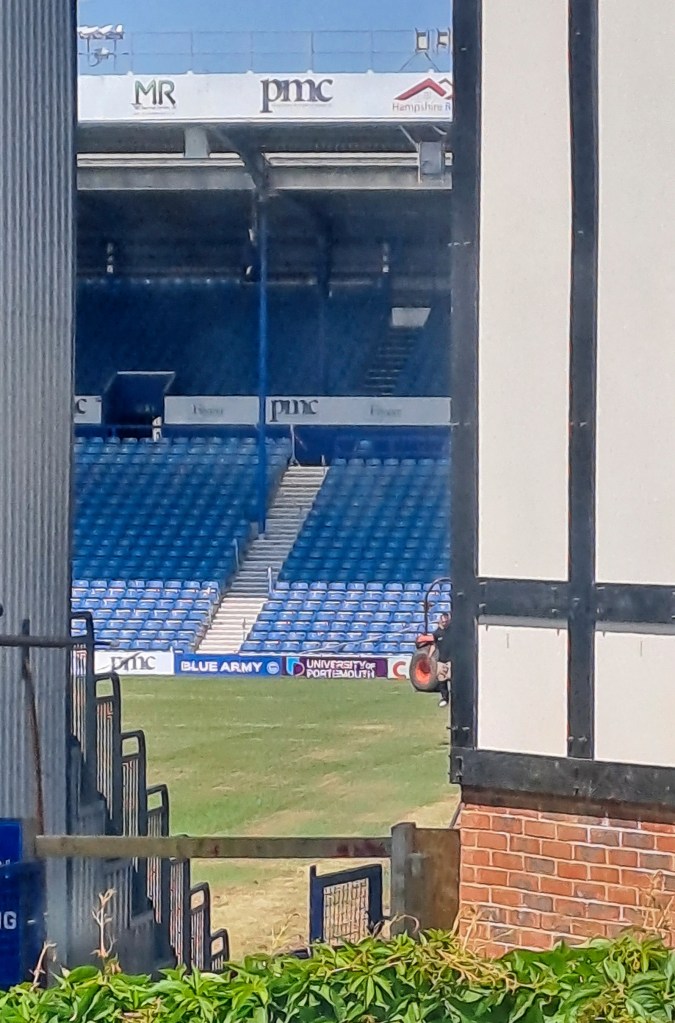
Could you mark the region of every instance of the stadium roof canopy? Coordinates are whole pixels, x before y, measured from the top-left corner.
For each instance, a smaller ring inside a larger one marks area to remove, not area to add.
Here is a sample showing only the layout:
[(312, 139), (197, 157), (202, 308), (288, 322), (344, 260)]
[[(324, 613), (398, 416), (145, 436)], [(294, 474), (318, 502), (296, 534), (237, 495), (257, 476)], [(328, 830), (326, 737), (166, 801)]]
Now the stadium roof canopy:
[[(271, 190), (317, 190), (450, 189), (451, 121), (436, 122), (301, 123), (171, 124), (133, 123), (81, 124), (79, 131), (79, 186), (81, 190), (135, 190), (159, 186), (167, 190), (210, 189), (244, 191), (255, 187), (249, 172), (251, 159), (264, 158)], [(425, 157), (435, 160), (432, 173), (424, 173)]]
[[(313, 282), (327, 259), (332, 283), (375, 281), (390, 270), (393, 283), (420, 291), (446, 290), (449, 277), (449, 193), (343, 192), (316, 194), (302, 192), (273, 196), (268, 205), (271, 281)], [(220, 275), (240, 279), (247, 259), (248, 232), (254, 216), (254, 198), (234, 191), (168, 191), (153, 189), (133, 192), (105, 191), (82, 193), (79, 205), (79, 272), (96, 274), (103, 271), (108, 245), (115, 246), (117, 272), (137, 274), (173, 274)]]
[[(452, 84), (446, 73), (431, 75), (348, 75), (331, 79), (325, 90), (316, 76), (279, 80), (252, 75), (186, 76), (182, 79), (145, 80), (127, 76), (88, 79), (86, 96), (81, 82), (78, 169), (80, 200), (80, 271), (100, 273), (106, 248), (113, 246), (119, 272), (240, 275), (258, 201), (267, 199), (271, 280), (308, 280), (327, 273), (332, 281), (368, 279), (385, 273), (423, 288), (447, 288), (450, 196), (452, 187)], [(241, 102), (231, 99), (241, 88)]]

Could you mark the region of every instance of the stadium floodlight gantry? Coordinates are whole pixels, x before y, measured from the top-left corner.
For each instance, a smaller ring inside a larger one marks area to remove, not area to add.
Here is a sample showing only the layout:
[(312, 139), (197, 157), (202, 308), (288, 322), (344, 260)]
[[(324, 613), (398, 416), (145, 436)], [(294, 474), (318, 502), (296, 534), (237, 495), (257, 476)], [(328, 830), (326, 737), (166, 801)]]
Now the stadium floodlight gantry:
[(273, 75), (295, 73), (301, 69), (319, 74), (331, 73), (400, 72), (404, 71), (425, 72), (432, 70), (447, 73), (451, 67), (451, 30), (446, 26), (435, 26), (422, 29), (336, 30), (273, 32), (261, 30), (252, 32), (236, 31), (164, 32), (160, 30), (138, 33), (126, 31), (123, 25), (78, 26), (79, 74), (161, 76), (186, 74), (229, 74), (251, 72)]

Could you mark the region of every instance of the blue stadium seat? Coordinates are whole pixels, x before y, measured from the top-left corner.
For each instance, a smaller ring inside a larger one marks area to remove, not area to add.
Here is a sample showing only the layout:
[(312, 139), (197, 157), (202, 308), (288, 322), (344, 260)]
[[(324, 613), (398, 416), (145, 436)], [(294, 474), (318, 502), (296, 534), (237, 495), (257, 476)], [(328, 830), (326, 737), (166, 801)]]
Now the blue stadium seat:
[[(248, 641), (261, 643), (264, 650), (284, 621), (288, 640), (303, 630), (302, 649), (394, 654), (414, 650), (414, 639), (422, 625), (422, 595), (434, 578), (449, 575), (449, 546), (446, 524), (449, 520), (449, 497), (446, 478), (438, 470), (438, 460), (429, 458), (383, 461), (355, 458), (334, 460), (300, 534), (282, 568), (276, 589), (255, 623)], [(296, 587), (308, 586), (308, 597), (298, 605)], [(424, 486), (414, 486), (422, 478)]]
[[(77, 489), (73, 599), (77, 607), (93, 610), (99, 638), (126, 646), (158, 642), (158, 629), (162, 629), (161, 643), (170, 645), (174, 639), (189, 650), (199, 641), (235, 568), (233, 538), (245, 541), (250, 529), (245, 506), (254, 492), (256, 475), (256, 447), (250, 438), (166, 438), (159, 442), (78, 437), (75, 450)], [(270, 488), (276, 488), (291, 449), (288, 440), (270, 439)]]

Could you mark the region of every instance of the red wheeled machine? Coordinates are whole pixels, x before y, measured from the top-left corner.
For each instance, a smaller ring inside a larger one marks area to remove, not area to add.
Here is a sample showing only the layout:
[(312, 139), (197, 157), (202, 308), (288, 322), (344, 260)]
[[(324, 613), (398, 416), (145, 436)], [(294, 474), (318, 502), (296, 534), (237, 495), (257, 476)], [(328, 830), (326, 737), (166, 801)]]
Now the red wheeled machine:
[(451, 583), (450, 579), (446, 577), (440, 577), (433, 582), (426, 592), (423, 604), (424, 614), (424, 630), (415, 640), (416, 650), (411, 659), (409, 675), (411, 683), (414, 689), (421, 692), (434, 693), (438, 691), (440, 680), (438, 676), (439, 671), (437, 646), (429, 626), (430, 609), (433, 595), (435, 590), (439, 590), (444, 583)]

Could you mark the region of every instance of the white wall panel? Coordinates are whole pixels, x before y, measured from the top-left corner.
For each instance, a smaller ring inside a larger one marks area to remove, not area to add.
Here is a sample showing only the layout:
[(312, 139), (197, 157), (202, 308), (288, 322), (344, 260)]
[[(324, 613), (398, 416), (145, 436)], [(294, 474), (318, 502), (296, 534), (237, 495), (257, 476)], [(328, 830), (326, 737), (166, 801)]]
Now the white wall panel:
[(675, 2), (668, 0), (600, 0), (600, 206), (599, 311), (598, 327), (597, 576), (602, 581), (675, 584), (675, 267), (674, 242), (675, 220), (675, 69), (672, 42), (675, 37)]
[(478, 748), (565, 757), (567, 749), (567, 631), (546, 627), (536, 627), (481, 625), (479, 629), (478, 684), (478, 702), (477, 715)]
[(596, 703), (595, 742), (596, 758), (601, 760), (675, 767), (675, 635), (606, 632), (596, 634), (596, 672), (595, 691)]
[(504, 577), (567, 578), (567, 491), (571, 185), (568, 81), (567, 0), (483, 0), (482, 160), (480, 265), (479, 532), (479, 574)]

